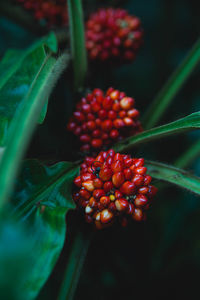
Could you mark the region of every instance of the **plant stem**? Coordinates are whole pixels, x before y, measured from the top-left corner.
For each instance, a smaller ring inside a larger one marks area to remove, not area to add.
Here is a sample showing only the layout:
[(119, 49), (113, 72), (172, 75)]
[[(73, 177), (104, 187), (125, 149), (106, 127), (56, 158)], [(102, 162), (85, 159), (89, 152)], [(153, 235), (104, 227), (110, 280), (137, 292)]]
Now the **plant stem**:
[(93, 234), (91, 230), (87, 235), (82, 231), (84, 230), (80, 230), (75, 237), (71, 248), (70, 254), (66, 268), (64, 276), (64, 280), (63, 280), (58, 298), (58, 300), (72, 300), (74, 297), (75, 293), (84, 263), (87, 253)]
[(195, 159), (199, 157), (200, 153), (200, 141), (199, 139), (196, 143), (192, 144), (193, 145), (174, 162), (175, 166), (182, 168), (184, 168), (191, 164)]
[(85, 35), (84, 28), (83, 15), (82, 4), (81, 0), (68, 0), (68, 8), (69, 18), (70, 30), (71, 44), (71, 48), (73, 63), (74, 81), (74, 85), (75, 91), (81, 91), (83, 88), (87, 72), (87, 55), (85, 45)]
[(167, 108), (170, 104), (175, 96), (179, 91), (182, 86), (200, 61), (200, 40), (199, 38), (189, 53), (183, 61), (174, 72), (166, 83), (156, 97), (149, 108), (144, 116), (143, 121), (145, 128), (150, 128), (154, 126), (160, 120)]

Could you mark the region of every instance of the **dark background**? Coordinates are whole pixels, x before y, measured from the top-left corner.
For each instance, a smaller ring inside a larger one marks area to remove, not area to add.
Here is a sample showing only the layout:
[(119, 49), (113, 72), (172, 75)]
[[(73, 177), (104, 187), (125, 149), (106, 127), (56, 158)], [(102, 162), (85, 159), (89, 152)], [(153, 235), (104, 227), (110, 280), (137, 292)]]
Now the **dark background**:
[[(148, 215), (147, 221), (142, 224), (133, 223), (124, 229), (117, 226), (95, 233), (88, 253), (80, 280), (75, 299), (93, 299), (97, 300), (146, 298), (151, 297), (155, 299), (179, 298), (187, 296), (191, 299), (196, 298), (199, 293), (200, 261), (200, 201), (199, 197), (170, 185), (166, 185), (158, 194), (155, 202)], [(101, 87), (105, 89), (112, 86), (136, 98), (136, 104), (142, 115), (157, 93), (173, 71), (185, 56), (199, 36), (200, 30), (200, 25), (198, 1), (192, 0), (153, 0), (113, 1), (83, 1), (85, 5), (85, 16), (94, 9), (105, 4), (116, 5), (128, 9), (130, 13), (134, 14), (141, 18), (145, 34), (145, 42), (134, 63), (117, 68), (95, 69), (95, 78), (91, 83), (92, 87)], [(67, 134), (65, 128), (67, 121), (73, 109), (70, 77), (69, 70), (60, 80), (50, 100), (47, 116), (44, 124), (37, 128), (26, 156), (53, 161), (75, 159), (71, 155), (72, 150), (71, 136)], [(134, 149), (134, 155), (171, 164), (194, 142), (199, 138), (199, 131), (179, 136), (168, 138)], [(162, 119), (161, 124), (171, 121), (199, 110), (200, 106), (200, 69), (197, 68), (176, 97)], [(52, 275), (39, 296), (37, 300), (50, 299), (55, 299), (63, 276), (64, 266), (67, 260), (70, 249), (69, 245), (73, 238), (79, 226), (85, 226), (74, 211), (67, 217), (68, 235), (61, 257)], [(9, 48), (25, 48), (39, 36), (30, 32), (9, 19), (2, 16), (0, 20), (0, 57)], [(200, 176), (200, 159), (198, 159), (187, 169)]]

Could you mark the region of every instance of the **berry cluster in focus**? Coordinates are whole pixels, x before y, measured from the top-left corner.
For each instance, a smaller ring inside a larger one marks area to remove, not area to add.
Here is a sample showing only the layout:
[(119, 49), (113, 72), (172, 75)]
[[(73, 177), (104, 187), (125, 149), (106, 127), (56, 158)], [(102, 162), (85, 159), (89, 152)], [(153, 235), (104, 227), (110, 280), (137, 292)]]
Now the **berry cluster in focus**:
[(76, 110), (73, 114), (73, 116), (69, 121), (67, 128), (68, 130), (73, 132), (77, 136), (78, 136), (82, 145), (81, 150), (87, 152), (94, 150), (100, 149), (122, 139), (122, 138), (137, 134), (142, 131), (142, 127), (140, 121), (138, 120), (139, 112), (134, 106), (136, 101), (131, 97), (127, 97), (125, 93), (109, 87), (105, 95), (101, 89), (95, 89), (78, 103), (76, 106)]
[(157, 188), (150, 184), (152, 177), (146, 174), (147, 169), (144, 165), (144, 158), (131, 158), (130, 155), (126, 155), (115, 153), (112, 149), (108, 151), (103, 151), (95, 158), (87, 157), (81, 166), (80, 175), (74, 179), (75, 191), (74, 189), (73, 198), (78, 208), (84, 212), (87, 223), (94, 223), (97, 229), (101, 229), (110, 225), (117, 219), (119, 220), (122, 226), (126, 226), (129, 218), (137, 221), (141, 221), (145, 219), (147, 210), (153, 198), (157, 191)]
[(88, 51), (90, 59), (94, 60), (105, 61), (125, 62), (125, 61), (129, 62), (135, 59), (136, 54), (141, 45), (143, 41), (143, 31), (141, 27), (141, 23), (138, 17), (129, 15), (126, 10), (122, 9), (106, 8), (108, 9), (100, 9), (96, 12), (92, 14), (86, 24), (86, 47)]
[(33, 12), (34, 16), (37, 20), (45, 20), (49, 26), (57, 25), (62, 26), (66, 25), (68, 23), (68, 19), (67, 10), (66, 0), (14, 0), (17, 2), (23, 5), (24, 8)]

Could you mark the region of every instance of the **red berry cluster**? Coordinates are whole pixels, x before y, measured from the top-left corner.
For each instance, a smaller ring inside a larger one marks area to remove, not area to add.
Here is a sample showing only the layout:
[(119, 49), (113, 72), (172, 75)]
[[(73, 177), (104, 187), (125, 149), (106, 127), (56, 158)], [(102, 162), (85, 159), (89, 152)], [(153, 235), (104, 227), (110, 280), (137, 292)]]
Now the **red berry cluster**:
[(36, 19), (41, 20), (46, 20), (46, 21), (49, 26), (58, 25), (66, 25), (68, 21), (67, 9), (66, 4), (66, 0), (14, 0), (16, 1), (24, 6), (25, 9), (28, 10), (32, 11)]
[(84, 209), (86, 221), (89, 223), (95, 223), (96, 227), (99, 229), (106, 227), (114, 222), (117, 216), (123, 226), (126, 226), (129, 217), (137, 221), (145, 220), (146, 211), (149, 207), (150, 203), (157, 191), (157, 188), (150, 184), (152, 177), (146, 174), (147, 169), (144, 165), (144, 158), (131, 158), (130, 155), (124, 155), (114, 152), (114, 150), (110, 150), (106, 152), (102, 151), (96, 158), (87, 157), (81, 166), (80, 175), (74, 179), (75, 189), (73, 194), (73, 198), (78, 208)]
[(67, 129), (79, 137), (80, 141), (82, 144), (81, 150), (87, 152), (93, 149), (101, 149), (105, 146), (109, 145), (125, 137), (136, 134), (142, 130), (141, 124), (138, 119), (139, 115), (139, 111), (133, 107), (135, 102), (133, 98), (129, 97), (123, 92), (109, 88), (104, 96), (103, 90), (95, 89), (78, 103), (72, 117), (69, 121)]
[(107, 61), (112, 59), (117, 62), (131, 61), (135, 59), (136, 52), (140, 47), (143, 41), (143, 31), (141, 28), (141, 23), (138, 17), (129, 15), (127, 11), (122, 9), (107, 8), (109, 9), (101, 9), (91, 15), (89, 19), (86, 24), (86, 47), (89, 53), (89, 57), (93, 60)]

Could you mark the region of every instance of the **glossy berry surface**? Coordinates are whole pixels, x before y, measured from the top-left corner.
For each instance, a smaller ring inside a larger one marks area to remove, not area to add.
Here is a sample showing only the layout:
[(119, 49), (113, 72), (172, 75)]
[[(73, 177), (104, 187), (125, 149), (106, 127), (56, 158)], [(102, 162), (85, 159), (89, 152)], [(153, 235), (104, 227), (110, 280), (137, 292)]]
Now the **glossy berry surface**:
[(138, 221), (146, 220), (146, 211), (151, 203), (158, 189), (149, 183), (151, 183), (151, 176), (146, 174), (147, 169), (144, 166), (144, 158), (131, 158), (130, 155), (126, 155), (115, 153), (112, 149), (108, 151), (103, 151), (95, 158), (87, 157), (81, 166), (80, 174), (74, 180), (74, 188), (73, 197), (78, 209), (84, 211), (86, 222), (95, 224), (97, 229), (101, 229), (110, 225), (118, 219), (123, 226), (127, 225), (129, 218)]
[(58, 25), (61, 26), (65, 26), (68, 22), (68, 20), (66, 0), (13, 0), (16, 2), (22, 5), (27, 10), (33, 13), (34, 17), (38, 20), (45, 20), (48, 26), (54, 26)]
[(132, 97), (127, 97), (125, 93), (109, 87), (105, 95), (101, 89), (95, 89), (78, 103), (75, 111), (67, 126), (67, 129), (72, 132), (77, 136), (78, 136), (81, 144), (81, 150), (87, 152), (92, 152), (92, 150), (99, 150), (104, 148), (123, 138), (136, 134), (142, 131), (142, 127), (140, 121), (138, 120), (139, 116), (139, 111), (135, 107), (135, 101)]
[(134, 60), (137, 52), (143, 42), (143, 31), (141, 27), (141, 23), (139, 18), (135, 16), (129, 15), (127, 11), (123, 9), (103, 8), (92, 14), (91, 15), (86, 24), (86, 47), (88, 51), (89, 56), (91, 60), (102, 61), (116, 61), (117, 63), (122, 62), (129, 62)]

